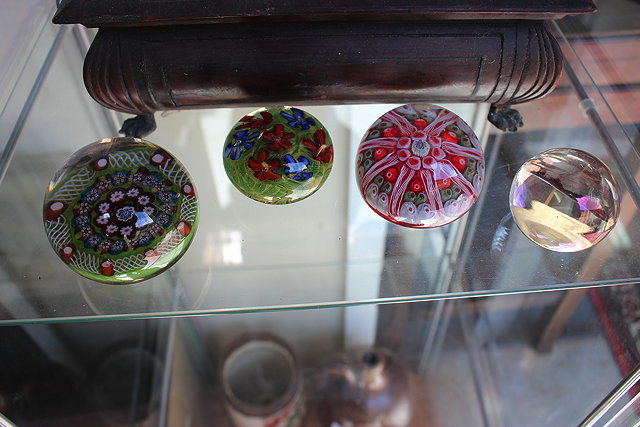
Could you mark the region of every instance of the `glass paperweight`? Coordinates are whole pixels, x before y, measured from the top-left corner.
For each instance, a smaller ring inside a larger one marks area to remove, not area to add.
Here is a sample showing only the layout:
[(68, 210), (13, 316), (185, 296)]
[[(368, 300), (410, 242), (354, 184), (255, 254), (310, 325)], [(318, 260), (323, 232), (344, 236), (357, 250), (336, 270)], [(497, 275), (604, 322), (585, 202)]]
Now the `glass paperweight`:
[(186, 251), (194, 235), (198, 220), (198, 202), (194, 186), (184, 166), (165, 150), (145, 140), (133, 138), (111, 138), (90, 144), (77, 151), (55, 174), (46, 193), (44, 203), (44, 226), (53, 249), (69, 267), (80, 275), (99, 282), (114, 284), (132, 283), (153, 277), (174, 264)]
[(620, 210), (620, 198), (617, 184), (611, 172), (603, 162), (591, 154), (577, 149), (558, 148), (545, 151), (526, 161), (518, 171), (512, 183), (510, 194), (510, 207), (517, 226), (530, 240), (546, 249), (559, 252), (575, 252), (590, 248), (602, 240), (615, 226)]
[(287, 204), (299, 201), (309, 196), (319, 189), (327, 179), (331, 169), (333, 160), (333, 145), (327, 131), (317, 119), (305, 111), (290, 107), (261, 109), (245, 116), (237, 122), (229, 133), (224, 144), (223, 159), (225, 170), (230, 180), (239, 191), (257, 201), (269, 204)]
[(430, 228), (445, 225), (459, 218), (473, 206), (482, 188), (485, 167), (482, 149), (474, 132), (461, 118), (449, 110), (430, 104), (413, 104), (400, 106), (388, 112), (373, 123), (366, 132), (358, 148), (356, 164), (356, 180), (364, 200), (378, 214), (389, 221), (404, 226), (418, 228)]

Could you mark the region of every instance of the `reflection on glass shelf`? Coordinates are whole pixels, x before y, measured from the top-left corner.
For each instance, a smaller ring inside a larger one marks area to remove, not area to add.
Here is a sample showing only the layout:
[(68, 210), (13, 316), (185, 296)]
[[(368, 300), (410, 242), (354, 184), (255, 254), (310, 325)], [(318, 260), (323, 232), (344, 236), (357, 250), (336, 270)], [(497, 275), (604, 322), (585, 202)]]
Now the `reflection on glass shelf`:
[[(37, 0), (25, 0), (17, 2), (8, 2), (3, 5), (3, 12), (0, 18), (0, 25), (3, 29), (3, 37), (0, 43), (0, 57), (3, 61), (0, 65), (0, 122), (4, 126), (16, 119), (11, 108), (20, 108), (26, 97), (39, 71), (38, 67), (44, 60), (49, 47), (47, 40), (56, 30), (49, 21), (55, 10), (55, 5)], [(5, 129), (1, 130), (0, 135), (5, 136)], [(6, 117), (4, 113), (7, 113), (10, 117)]]
[(590, 92), (597, 91), (606, 103), (602, 112), (609, 108), (614, 112), (616, 121), (622, 126), (625, 138), (633, 142), (638, 150), (640, 129), (637, 125), (640, 121), (640, 101), (637, 70), (640, 59), (640, 30), (636, 22), (640, 14), (640, 3), (632, 0), (609, 0), (598, 4), (598, 13), (568, 18), (558, 21), (558, 25), (567, 38), (575, 55), (567, 55), (570, 62), (577, 68), (582, 65), (588, 70), (589, 79), (583, 82)]
[[(6, 374), (0, 390), (2, 413), (18, 425), (112, 426), (119, 425), (165, 425), (202, 425), (231, 426), (276, 413), (286, 419), (291, 413), (277, 408), (297, 408), (301, 427), (328, 426), (333, 420), (367, 419), (382, 415), (394, 416), (395, 427), (454, 426), (577, 426), (629, 372), (628, 366), (640, 361), (633, 332), (637, 308), (623, 315), (617, 303), (639, 293), (632, 285), (585, 292), (560, 335), (544, 350), (537, 341), (554, 317), (548, 313), (572, 292), (551, 292), (463, 300), (364, 306), (315, 310), (248, 313), (180, 319), (154, 319), (122, 322), (74, 323), (0, 328), (1, 341), (8, 344), (0, 356)], [(225, 406), (225, 380), (232, 382), (236, 397), (243, 402), (235, 416)], [(349, 313), (370, 313), (373, 334), (360, 322), (352, 329)], [(608, 420), (632, 400), (626, 391), (603, 420)], [(285, 391), (291, 406), (272, 400), (276, 390)], [(266, 400), (254, 401), (258, 389), (267, 393)], [(633, 404), (626, 410), (626, 416), (633, 416)], [(616, 296), (614, 291), (627, 292)]]
[(158, 425), (162, 414), (163, 374), (171, 365), (169, 321), (130, 321), (125, 328), (110, 322), (95, 324), (67, 324), (61, 329), (45, 325), (31, 325), (27, 328), (7, 327), (0, 329), (0, 335), (6, 346), (0, 358), (3, 368), (3, 375), (0, 384), (0, 412), (16, 425), (61, 426), (72, 427), (89, 426), (102, 427), (147, 426)]
[(640, 366), (638, 366), (612, 390), (610, 394), (586, 417), (581, 426), (588, 427), (622, 427), (634, 425), (638, 425), (640, 414), (640, 394), (638, 391), (638, 383), (640, 380)]
[[(112, 136), (99, 107), (84, 93), (78, 71), (83, 57), (68, 34), (28, 118), (0, 191), (0, 322), (13, 323), (147, 317), (269, 310), (422, 300), (582, 287), (603, 284), (635, 283), (640, 280), (640, 241), (635, 207), (624, 181), (619, 180), (622, 196), (620, 223), (610, 235), (590, 251), (572, 254), (554, 254), (531, 243), (511, 222), (502, 220), (509, 211), (508, 198), (512, 177), (525, 159), (552, 147), (575, 147), (591, 152), (607, 164), (617, 178), (621, 172), (590, 122), (579, 114), (578, 99), (568, 80), (564, 79), (556, 91), (545, 98), (519, 106), (527, 124), (517, 134), (504, 134), (486, 125), (487, 105), (444, 105), (468, 122), (484, 143), (487, 168), (485, 185), (476, 205), (462, 219), (443, 227), (426, 230), (407, 229), (386, 222), (367, 207), (355, 186), (355, 150), (370, 123), (394, 105), (337, 106), (301, 106), (321, 120), (333, 137), (335, 152), (333, 169), (323, 188), (297, 205), (268, 206), (243, 197), (226, 178), (222, 162), (224, 137), (234, 122), (253, 109), (224, 109), (168, 113), (157, 116), (158, 130), (147, 138), (176, 155), (190, 172), (201, 196), (201, 224), (185, 257), (166, 273), (141, 284), (118, 288), (89, 281), (71, 273), (49, 246), (42, 224), (41, 205), (49, 179), (71, 153), (89, 142)], [(635, 174), (640, 164), (628, 140), (615, 139), (626, 166)]]

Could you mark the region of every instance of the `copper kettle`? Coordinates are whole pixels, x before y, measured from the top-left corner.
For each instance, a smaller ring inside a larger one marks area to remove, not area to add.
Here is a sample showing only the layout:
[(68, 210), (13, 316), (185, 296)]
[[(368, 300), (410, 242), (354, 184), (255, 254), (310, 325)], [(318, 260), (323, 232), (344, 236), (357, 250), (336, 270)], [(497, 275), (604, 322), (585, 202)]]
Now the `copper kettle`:
[(362, 348), (343, 353), (328, 360), (316, 375), (316, 389), (324, 425), (335, 427), (405, 427), (410, 423), (413, 406), (413, 375), (390, 351), (379, 348)]

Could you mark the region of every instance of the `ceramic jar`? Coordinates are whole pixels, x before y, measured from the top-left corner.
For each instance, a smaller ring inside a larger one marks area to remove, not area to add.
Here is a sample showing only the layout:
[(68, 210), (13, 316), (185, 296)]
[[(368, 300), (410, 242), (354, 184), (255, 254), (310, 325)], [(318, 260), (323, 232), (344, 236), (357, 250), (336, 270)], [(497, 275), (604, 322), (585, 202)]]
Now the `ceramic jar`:
[(272, 334), (264, 333), (254, 333), (241, 336), (231, 344), (223, 361), (220, 374), (225, 408), (236, 427), (296, 427), (300, 425), (304, 411), (303, 386), (303, 377), (294, 354), (285, 342)]
[(316, 386), (325, 425), (338, 425), (344, 427), (404, 427), (409, 424), (413, 410), (413, 382), (411, 372), (390, 351), (379, 348), (362, 348), (340, 354), (328, 360), (316, 375)]

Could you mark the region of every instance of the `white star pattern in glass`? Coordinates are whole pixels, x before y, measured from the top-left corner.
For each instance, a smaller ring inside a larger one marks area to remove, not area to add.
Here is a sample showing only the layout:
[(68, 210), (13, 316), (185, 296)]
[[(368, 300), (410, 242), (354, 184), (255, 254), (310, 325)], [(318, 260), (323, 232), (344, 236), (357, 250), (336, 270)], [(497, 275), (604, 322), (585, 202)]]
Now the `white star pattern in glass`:
[(456, 114), (439, 106), (427, 104), (410, 104), (393, 109), (382, 116), (370, 126), (358, 147), (356, 165), (356, 177), (358, 186), (365, 201), (376, 213), (395, 224), (416, 228), (431, 228), (445, 225), (461, 217), (473, 206), (482, 188), (485, 167), (483, 153), (477, 137), (470, 127)]

